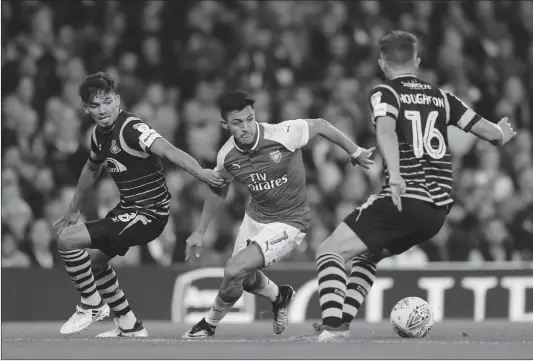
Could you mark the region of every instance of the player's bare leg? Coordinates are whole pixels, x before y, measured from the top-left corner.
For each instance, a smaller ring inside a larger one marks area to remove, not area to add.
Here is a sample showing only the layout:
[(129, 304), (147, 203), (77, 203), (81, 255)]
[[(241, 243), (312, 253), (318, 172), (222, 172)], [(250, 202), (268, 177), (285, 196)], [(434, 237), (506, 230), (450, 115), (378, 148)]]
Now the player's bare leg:
[(108, 262), (112, 259), (100, 250), (92, 249), (87, 250), (91, 257), (93, 274), (94, 274), (96, 287), (103, 300), (108, 304), (116, 316), (115, 320), (116, 328), (106, 332), (97, 335), (97, 337), (147, 337), (148, 333), (141, 321), (137, 319), (130, 307), (128, 302), (118, 282), (117, 276)]
[(60, 332), (63, 334), (79, 333), (87, 328), (92, 324), (109, 316), (110, 311), (109, 307), (102, 299), (97, 291), (94, 277), (91, 268), (91, 260), (89, 255), (85, 248), (91, 245), (91, 240), (88, 231), (84, 224), (78, 224), (63, 229), (58, 238), (58, 251), (65, 264), (68, 275), (81, 295), (81, 300), (80, 305), (76, 306), (76, 311), (65, 324), (61, 327)]
[[(288, 322), (288, 303), (295, 291), (289, 285), (283, 285), (279, 286), (271, 280), (261, 271), (258, 270), (249, 274), (243, 282), (244, 291), (267, 298), (273, 304), (273, 324), (274, 332), (278, 334), (283, 332)], [(235, 244), (233, 255), (238, 253), (249, 245), (250, 239), (257, 235), (258, 231), (257, 223), (252, 221), (248, 216), (245, 216), (239, 230)], [(285, 302), (280, 302), (280, 300), (288, 300)]]
[(264, 273), (259, 270), (249, 273), (243, 282), (244, 291), (257, 295), (263, 296), (272, 302), (275, 302), (279, 294), (279, 289), (278, 285), (268, 278)]
[(231, 258), (227, 263), (224, 272), (224, 277), (217, 296), (213, 304), (206, 317), (194, 326), (191, 330), (184, 334), (183, 338), (205, 338), (214, 336), (215, 331), (217, 326), (241, 296), (244, 290), (243, 284), (245, 280), (250, 274), (255, 272), (264, 267), (264, 259), (260, 249), (256, 244), (252, 243)]
[(285, 329), (288, 323), (288, 307), (295, 293), (293, 288), (289, 285), (284, 285), (278, 286), (272, 281), (262, 272), (258, 270), (249, 274), (243, 282), (243, 287), (245, 291), (255, 294), (263, 296), (272, 302), (273, 310), (273, 329), (276, 334), (281, 334)]
[(206, 317), (194, 326), (191, 330), (184, 334), (183, 338), (205, 338), (214, 336), (215, 330), (220, 322), (243, 294), (243, 282), (250, 272), (254, 272), (263, 267), (264, 263), (263, 257), (259, 248), (253, 243), (230, 258), (227, 263), (224, 272), (224, 277), (218, 293)]

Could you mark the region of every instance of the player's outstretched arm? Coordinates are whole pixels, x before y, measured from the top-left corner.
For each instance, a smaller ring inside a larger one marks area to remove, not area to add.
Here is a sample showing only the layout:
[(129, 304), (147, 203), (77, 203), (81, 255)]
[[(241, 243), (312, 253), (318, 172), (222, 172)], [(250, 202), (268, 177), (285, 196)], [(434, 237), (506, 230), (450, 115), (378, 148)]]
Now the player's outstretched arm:
[(399, 145), (396, 130), (396, 120), (388, 116), (381, 116), (376, 119), (376, 135), (379, 148), (389, 171), (389, 184), (391, 188), (392, 200), (400, 212), (402, 210), (401, 201), (401, 196), (405, 191), (405, 182), (401, 176), (400, 172)]
[(196, 258), (200, 255), (201, 248), (203, 244), (203, 237), (211, 221), (218, 212), (226, 199), (229, 187), (229, 183), (219, 188), (209, 187), (209, 191), (206, 197), (201, 215), (199, 224), (191, 235), (186, 241), (186, 252), (185, 259), (187, 260), (190, 256), (193, 247), (196, 249)]
[(482, 139), (490, 142), (494, 145), (504, 145), (510, 141), (517, 133), (513, 129), (509, 123), (507, 117), (505, 117), (495, 124), (485, 119), (480, 115), (478, 114), (457, 97), (449, 92), (442, 92), (445, 94), (449, 110), (449, 124), (471, 133)]
[(53, 226), (59, 226), (57, 234), (61, 233), (63, 229), (71, 225), (76, 224), (80, 217), (79, 208), (84, 198), (89, 192), (89, 191), (94, 185), (101, 173), (102, 163), (98, 163), (94, 162), (89, 159), (86, 163), (80, 175), (73, 198), (70, 203), (66, 214), (60, 219), (55, 222)]
[(166, 159), (176, 165), (185, 170), (195, 177), (211, 186), (218, 187), (224, 184), (224, 179), (216, 172), (210, 169), (203, 169), (195, 159), (185, 152), (175, 147), (164, 138), (160, 137), (154, 141), (149, 150), (154, 154)]
[(502, 146), (508, 143), (517, 133), (513, 129), (509, 123), (507, 117), (504, 117), (497, 125), (485, 119), (481, 119), (475, 124), (471, 128), (470, 132), (480, 138), (488, 141), (494, 145)]
[(326, 120), (321, 118), (315, 119), (305, 119), (309, 126), (309, 140), (313, 139), (315, 136), (319, 135), (344, 149), (351, 157), (353, 162), (358, 164), (365, 168), (369, 169), (369, 165), (375, 163), (370, 158), (375, 148), (367, 149), (358, 146), (346, 135)]

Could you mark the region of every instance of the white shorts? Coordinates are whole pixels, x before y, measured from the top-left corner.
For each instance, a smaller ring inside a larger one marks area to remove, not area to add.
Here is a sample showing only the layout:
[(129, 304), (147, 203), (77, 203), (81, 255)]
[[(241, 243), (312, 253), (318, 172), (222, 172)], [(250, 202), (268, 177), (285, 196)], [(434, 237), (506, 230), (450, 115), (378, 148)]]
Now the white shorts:
[(249, 241), (257, 244), (260, 248), (264, 257), (265, 267), (267, 267), (289, 255), (305, 238), (306, 234), (297, 228), (287, 224), (279, 222), (265, 224), (254, 221), (246, 214), (245, 214), (237, 236), (234, 248), (233, 256), (248, 246)]

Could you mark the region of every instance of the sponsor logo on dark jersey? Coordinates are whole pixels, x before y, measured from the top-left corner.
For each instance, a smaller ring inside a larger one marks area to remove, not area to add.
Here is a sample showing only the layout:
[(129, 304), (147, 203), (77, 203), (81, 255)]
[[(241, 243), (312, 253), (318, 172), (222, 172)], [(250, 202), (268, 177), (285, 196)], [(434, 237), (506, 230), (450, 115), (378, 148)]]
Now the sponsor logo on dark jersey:
[(107, 168), (110, 173), (116, 173), (123, 172), (127, 170), (127, 167), (118, 161), (112, 158), (106, 158), (106, 162)]

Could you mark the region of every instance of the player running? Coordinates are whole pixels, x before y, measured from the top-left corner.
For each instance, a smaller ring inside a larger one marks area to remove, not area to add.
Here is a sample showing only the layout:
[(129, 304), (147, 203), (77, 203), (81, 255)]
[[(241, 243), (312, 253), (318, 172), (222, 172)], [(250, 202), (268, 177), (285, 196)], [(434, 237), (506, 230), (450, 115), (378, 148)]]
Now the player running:
[(257, 123), (253, 106), (256, 101), (244, 92), (236, 91), (224, 95), (219, 102), (223, 128), (228, 130), (232, 135), (218, 153), (216, 170), (220, 172), (228, 183), (224, 188), (212, 189), (206, 199), (198, 227), (187, 240), (187, 258), (195, 247), (197, 257), (203, 243), (203, 236), (210, 222), (225, 200), (230, 180), (235, 179), (247, 187), (251, 195), (251, 201), (246, 211), (235, 242), (233, 254), (226, 264), (222, 284), (207, 316), (185, 334), (183, 338), (205, 338), (214, 336), (215, 330), (219, 323), (245, 291), (266, 297), (272, 302), (274, 318), (273, 327), (276, 334), (282, 333), (288, 322), (288, 306), (295, 291), (288, 285), (278, 286), (259, 270), (287, 257), (302, 241), (310, 225), (311, 217), (306, 193), (305, 172), (301, 148), (316, 136), (320, 135), (343, 148), (351, 157), (352, 164), (358, 164), (366, 168), (373, 163), (370, 159), (373, 149), (366, 150), (353, 143), (350, 139), (324, 119), (301, 119), (285, 121), (279, 124)]
[[(90, 156), (80, 175), (76, 190), (67, 213), (54, 224), (58, 226), (58, 245), (59, 253), (65, 264), (68, 275), (81, 295), (81, 304), (76, 307), (76, 312), (60, 329), (61, 334), (70, 334), (82, 331), (95, 322), (108, 316), (111, 308), (117, 317), (115, 329), (98, 335), (98, 337), (147, 337), (147, 331), (133, 313), (123, 292), (119, 286), (116, 274), (107, 262), (117, 255), (124, 255), (130, 247), (147, 243), (158, 237), (164, 229), (169, 216), (170, 195), (164, 177), (164, 170), (158, 157), (164, 158), (186, 170), (197, 178), (215, 187), (223, 184), (223, 179), (213, 170), (201, 168), (194, 159), (168, 142), (154, 129), (137, 117), (120, 109), (120, 97), (115, 91), (115, 81), (108, 75), (100, 72), (87, 77), (80, 86), (79, 93), (85, 110), (97, 124), (92, 132)], [(104, 162), (120, 193), (120, 203), (102, 219), (76, 225), (80, 217), (79, 206), (98, 178)]]
[[(378, 145), (384, 159), (386, 184), (379, 194), (370, 196), (365, 204), (351, 213), (319, 247), (316, 254), (319, 286), (319, 300), (322, 312), (322, 325), (317, 328), (318, 333), (306, 338), (322, 341), (338, 340), (346, 336), (349, 325), (369, 292), (375, 279), (377, 263), (383, 258), (401, 253), (433, 237), (440, 229), (453, 203), (451, 196), (452, 186), (452, 166), (447, 137), (447, 127), (452, 125), (497, 145), (505, 145), (516, 135), (505, 117), (496, 125), (482, 118), (455, 96), (417, 78), (415, 74), (421, 60), (417, 56), (417, 40), (414, 35), (401, 31), (391, 31), (379, 41), (380, 55), (379, 64), (388, 80), (372, 90), (369, 97), (372, 111), (372, 120), (376, 128)], [(353, 261), (349, 279), (346, 278), (345, 262)]]

